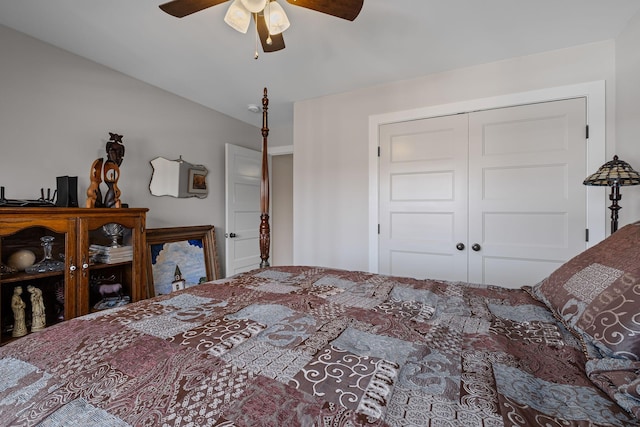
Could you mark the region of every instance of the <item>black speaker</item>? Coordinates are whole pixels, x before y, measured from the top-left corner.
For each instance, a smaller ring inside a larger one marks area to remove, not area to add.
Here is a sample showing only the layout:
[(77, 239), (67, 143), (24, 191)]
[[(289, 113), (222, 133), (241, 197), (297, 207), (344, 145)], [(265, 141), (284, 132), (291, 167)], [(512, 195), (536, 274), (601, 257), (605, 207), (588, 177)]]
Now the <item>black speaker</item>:
[(77, 177), (62, 176), (56, 178), (57, 184), (57, 193), (56, 206), (61, 207), (78, 207), (77, 181)]

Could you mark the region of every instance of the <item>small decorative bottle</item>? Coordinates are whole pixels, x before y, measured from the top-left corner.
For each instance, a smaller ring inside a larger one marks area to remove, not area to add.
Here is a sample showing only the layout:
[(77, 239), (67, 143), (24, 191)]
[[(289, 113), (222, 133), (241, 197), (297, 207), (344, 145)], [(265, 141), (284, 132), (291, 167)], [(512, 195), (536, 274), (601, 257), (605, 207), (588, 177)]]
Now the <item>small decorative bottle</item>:
[(30, 273), (40, 273), (52, 271), (64, 271), (64, 262), (53, 259), (52, 255), (53, 241), (56, 239), (52, 236), (44, 236), (40, 238), (44, 253), (44, 258), (39, 262), (25, 269), (25, 272)]

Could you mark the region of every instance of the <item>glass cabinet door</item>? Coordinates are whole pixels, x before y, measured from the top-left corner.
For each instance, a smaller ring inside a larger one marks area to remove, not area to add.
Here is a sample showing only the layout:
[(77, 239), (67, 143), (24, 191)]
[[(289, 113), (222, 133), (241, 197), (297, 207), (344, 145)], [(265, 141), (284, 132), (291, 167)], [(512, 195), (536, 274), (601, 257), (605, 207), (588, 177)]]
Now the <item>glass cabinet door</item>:
[(135, 241), (138, 237), (136, 235), (136, 228), (138, 221), (134, 218), (114, 216), (110, 218), (101, 218), (81, 219), (79, 256), (81, 260), (81, 277), (79, 282), (78, 303), (78, 314), (84, 314), (124, 305), (139, 299), (135, 286), (139, 284), (139, 269), (140, 260), (136, 260)]
[(37, 223), (28, 223), (2, 224), (2, 234), (0, 240), (0, 345), (11, 340), (75, 316), (75, 266), (74, 262), (75, 248), (75, 220), (66, 219), (61, 221), (49, 222), (45, 226)]

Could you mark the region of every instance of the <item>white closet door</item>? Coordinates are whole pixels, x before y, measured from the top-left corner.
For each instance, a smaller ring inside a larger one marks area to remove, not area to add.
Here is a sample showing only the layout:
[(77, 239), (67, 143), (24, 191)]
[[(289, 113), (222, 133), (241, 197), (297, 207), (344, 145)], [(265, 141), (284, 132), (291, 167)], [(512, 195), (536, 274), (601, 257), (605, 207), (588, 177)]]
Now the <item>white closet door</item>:
[(468, 120), (466, 114), (443, 117), (389, 124), (380, 127), (380, 157), (379, 178), (380, 198), (379, 273), (424, 278), (467, 280), (467, 250), (456, 250), (456, 243), (467, 243), (467, 174)]
[(479, 251), (469, 250), (469, 281), (516, 287), (535, 284), (573, 256), (585, 249), (586, 209), (586, 192), (582, 182), (586, 174), (586, 102), (584, 98), (573, 99), (476, 112), (469, 115), (469, 246), (480, 244)]

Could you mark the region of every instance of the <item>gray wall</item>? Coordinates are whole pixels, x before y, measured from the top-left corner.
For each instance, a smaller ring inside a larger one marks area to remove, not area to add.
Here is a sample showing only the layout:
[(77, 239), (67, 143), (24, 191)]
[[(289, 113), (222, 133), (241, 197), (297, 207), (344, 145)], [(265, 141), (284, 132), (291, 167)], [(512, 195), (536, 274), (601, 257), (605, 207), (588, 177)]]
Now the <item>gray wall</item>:
[(272, 237), (272, 256), (271, 265), (292, 265), (293, 259), (293, 154), (272, 156), (271, 178), (272, 180), (272, 212), (271, 219), (272, 225), (271, 229)]
[[(11, 199), (38, 198), (41, 188), (56, 188), (56, 176), (78, 176), (80, 205), (84, 205), (91, 164), (96, 158), (105, 157), (105, 145), (110, 132), (122, 133), (126, 151), (118, 184), (122, 192), (121, 200), (133, 207), (146, 207), (150, 209), (147, 222), (148, 228), (212, 224), (217, 228), (218, 252), (224, 267), (224, 143), (231, 143), (260, 150), (261, 135), (258, 122), (255, 127), (126, 76), (120, 73), (7, 28), (0, 25), (0, 154), (0, 184), (6, 188), (6, 197)], [(208, 182), (210, 193), (206, 199), (180, 199), (150, 196), (148, 187), (152, 171), (149, 161), (158, 156), (174, 159), (181, 155), (187, 161), (204, 165), (209, 169)], [(281, 132), (285, 143), (289, 142), (286, 130)]]
[[(616, 148), (615, 152), (611, 152), (609, 158), (616, 154), (623, 160), (627, 161), (635, 170), (640, 171), (640, 51), (640, 14), (636, 14), (630, 21), (625, 30), (616, 39)], [(622, 198), (619, 204), (623, 207), (620, 213), (620, 220), (621, 224), (640, 220), (640, 185), (631, 187), (625, 187), (621, 190)]]
[[(294, 107), (294, 264), (317, 265), (357, 270), (369, 270), (369, 184), (371, 179), (369, 167), (369, 116), (479, 99), (598, 81), (606, 81), (606, 118), (607, 156), (612, 155), (615, 148), (615, 41), (609, 40), (601, 42), (443, 72), (422, 77), (299, 102)], [(640, 149), (636, 141), (623, 141), (618, 148), (637, 153)], [(622, 203), (637, 204), (638, 200), (625, 195)]]

